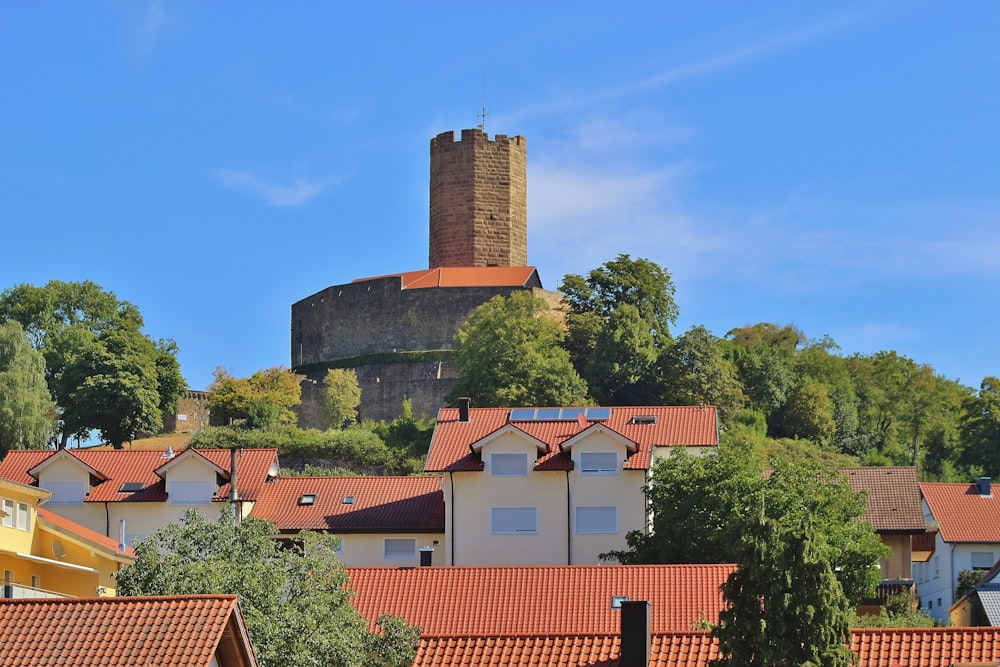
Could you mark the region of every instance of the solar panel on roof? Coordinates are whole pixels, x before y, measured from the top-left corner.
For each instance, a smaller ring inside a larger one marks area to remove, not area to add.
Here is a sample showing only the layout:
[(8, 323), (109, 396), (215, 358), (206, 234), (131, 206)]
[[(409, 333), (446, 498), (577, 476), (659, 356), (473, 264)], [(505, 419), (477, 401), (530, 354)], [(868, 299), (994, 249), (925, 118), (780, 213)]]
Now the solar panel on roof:
[(530, 421), (534, 419), (535, 409), (533, 408), (517, 408), (511, 410), (510, 417), (510, 421)]
[(540, 421), (543, 420), (557, 420), (561, 419), (560, 414), (562, 409), (558, 408), (538, 408), (536, 411), (535, 419)]
[(610, 419), (611, 413), (611, 407), (593, 407), (586, 409), (586, 418), (593, 421), (604, 421)]
[(604, 421), (609, 419), (611, 415), (611, 407), (591, 407), (589, 408), (516, 408), (511, 410), (509, 420), (514, 421), (576, 421), (581, 413), (590, 421)]

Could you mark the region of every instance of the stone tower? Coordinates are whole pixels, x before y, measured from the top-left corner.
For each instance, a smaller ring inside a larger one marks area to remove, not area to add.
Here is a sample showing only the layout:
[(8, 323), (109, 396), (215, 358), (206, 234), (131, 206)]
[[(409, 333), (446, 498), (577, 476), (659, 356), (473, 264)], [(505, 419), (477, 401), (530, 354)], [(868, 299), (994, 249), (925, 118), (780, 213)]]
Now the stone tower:
[(496, 134), (492, 142), (482, 129), (466, 129), (461, 131), (461, 141), (455, 141), (453, 131), (441, 133), (430, 141), (430, 233), (429, 268), (448, 267), (527, 266), (526, 138)]

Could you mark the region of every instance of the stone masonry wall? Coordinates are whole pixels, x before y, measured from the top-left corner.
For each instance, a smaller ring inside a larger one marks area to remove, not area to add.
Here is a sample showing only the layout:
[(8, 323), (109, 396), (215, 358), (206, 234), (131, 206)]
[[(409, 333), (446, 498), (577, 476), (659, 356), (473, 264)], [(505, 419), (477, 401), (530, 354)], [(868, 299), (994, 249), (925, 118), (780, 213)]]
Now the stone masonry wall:
[(527, 197), (526, 138), (519, 136), (496, 135), (492, 142), (481, 129), (462, 130), (461, 140), (456, 143), (453, 132), (442, 133), (431, 140), (430, 191), (430, 235), (429, 268), (445, 266), (527, 266)]

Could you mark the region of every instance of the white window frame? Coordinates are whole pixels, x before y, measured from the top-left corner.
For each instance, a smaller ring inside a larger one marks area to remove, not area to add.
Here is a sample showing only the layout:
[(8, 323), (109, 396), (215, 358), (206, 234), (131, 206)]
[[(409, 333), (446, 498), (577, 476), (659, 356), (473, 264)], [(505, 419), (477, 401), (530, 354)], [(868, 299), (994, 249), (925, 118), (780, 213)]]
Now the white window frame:
[[(498, 452), (490, 454), (490, 465), (489, 472), (491, 476), (518, 477), (527, 476), (529, 471), (529, 458), (527, 453), (523, 452)], [(512, 472), (514, 466), (508, 467), (514, 460), (518, 460), (517, 470)], [(507, 463), (502, 465), (498, 465), (498, 461), (507, 461)], [(520, 464), (523, 460), (523, 466)]]
[[(168, 495), (171, 504), (192, 505), (210, 505), (216, 490), (213, 482), (200, 480), (179, 480), (171, 482), (170, 491)], [(196, 494), (192, 492), (200, 490), (203, 492)], [(207, 497), (204, 496), (204, 490), (208, 491)]]
[[(383, 549), (383, 558), (386, 560), (415, 560), (417, 557), (416, 544), (416, 538), (384, 538)], [(390, 543), (397, 547), (402, 546), (402, 543), (408, 543), (407, 547), (412, 546), (404, 554), (402, 549), (395, 549), (390, 552)]]
[[(491, 507), (490, 520), (491, 535), (538, 535), (538, 506), (502, 506), (500, 507)], [(497, 527), (499, 517), (501, 526)]]
[[(620, 468), (619, 455), (615, 452), (582, 452), (580, 455), (580, 475), (618, 475)], [(589, 459), (589, 463), (584, 462)]]
[[(973, 570), (984, 571), (991, 569), (996, 562), (996, 558), (994, 556), (994, 552), (970, 552), (970, 565)], [(977, 560), (980, 563), (977, 565)], [(987, 564), (987, 560), (990, 562)]]
[(17, 519), (15, 523), (15, 527), (21, 530), (30, 532), (31, 528), (31, 513), (29, 504), (25, 502), (17, 502)]
[(15, 528), (16, 516), (16, 512), (15, 501), (4, 498), (2, 501), (2, 509), (5, 514), (2, 518), (2, 526), (10, 528)]
[(80, 481), (51, 481), (40, 485), (46, 490), (51, 491), (53, 495), (46, 503), (47, 506), (63, 506), (82, 505), (89, 490), (89, 483)]
[[(575, 518), (575, 532), (578, 534), (617, 534), (619, 531), (619, 525), (618, 508), (615, 506), (579, 506), (575, 508), (574, 520)], [(610, 525), (602, 524), (595, 527), (589, 527), (590, 523), (596, 519), (606, 520), (610, 516), (613, 520)], [(581, 514), (584, 514), (584, 521), (581, 522)], [(582, 522), (585, 526), (580, 528)]]

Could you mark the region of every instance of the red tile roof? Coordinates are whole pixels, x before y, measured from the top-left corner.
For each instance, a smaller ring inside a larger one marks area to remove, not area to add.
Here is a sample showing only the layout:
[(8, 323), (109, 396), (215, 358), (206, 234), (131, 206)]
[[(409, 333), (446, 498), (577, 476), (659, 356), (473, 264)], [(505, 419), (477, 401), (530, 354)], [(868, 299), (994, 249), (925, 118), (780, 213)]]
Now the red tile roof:
[(871, 524), (878, 533), (923, 533), (926, 529), (920, 499), (920, 491), (915, 467), (859, 467), (841, 469), (849, 485), (857, 492), (864, 490), (868, 491), (866, 515), (862, 518)]
[[(718, 446), (718, 434), (715, 408), (711, 406), (662, 406), (628, 407), (612, 407), (610, 418), (600, 422), (636, 445), (639, 450), (625, 462), (625, 469), (649, 469), (653, 447), (658, 446)], [(484, 469), (480, 455), (469, 450), (471, 445), (508, 424), (511, 408), (471, 408), (469, 422), (458, 421), (458, 408), (443, 408), (439, 413), (425, 467), (426, 471), (473, 471)], [(593, 425), (594, 420), (582, 425), (576, 420), (510, 422), (511, 426), (544, 443), (550, 450), (536, 462), (536, 469), (568, 469), (572, 467), (570, 455), (559, 450), (563, 443)], [(656, 424), (632, 424), (632, 418), (637, 416), (654, 416)]]
[(619, 632), (620, 612), (610, 609), (612, 595), (626, 595), (633, 600), (651, 600), (651, 625), (654, 632), (687, 631), (703, 618), (716, 623), (724, 602), (719, 588), (736, 566), (726, 565), (659, 565), (637, 566), (606, 565), (600, 566), (450, 567), (395, 568), (387, 567), (348, 567), (349, 586), (357, 592), (352, 602), (362, 615), (373, 621), (382, 613), (395, 614), (422, 628), (422, 636), (511, 635), (610, 634)]
[[(618, 667), (620, 640), (618, 632), (611, 634), (519, 635), (483, 635), (426, 637), (419, 641), (413, 667), (495, 665), (582, 667)], [(851, 647), (859, 657), (858, 667), (948, 667), (955, 664), (983, 663), (993, 665), (1000, 659), (1000, 628), (935, 628), (931, 629), (879, 629), (853, 630)], [(719, 657), (717, 644), (707, 631), (653, 634), (649, 667), (707, 667), (710, 661)]]
[(40, 507), (36, 509), (37, 517), (43, 525), (46, 525), (57, 531), (79, 539), (85, 542), (110, 552), (122, 559), (134, 559), (135, 553), (131, 546), (126, 546), (124, 553), (118, 547), (118, 541)]
[[(108, 450), (60, 450), (72, 456), (82, 464), (98, 471), (106, 478), (91, 489), (87, 502), (161, 502), (167, 499), (164, 481), (154, 472), (166, 462), (164, 451)], [(240, 449), (238, 477), (239, 493), (243, 500), (255, 501), (263, 487), (271, 465), (277, 463), (277, 449)], [(0, 477), (36, 486), (38, 481), (28, 472), (59, 452), (50, 450), (11, 450), (0, 464)], [(228, 474), (232, 453), (226, 449), (196, 451)], [(121, 485), (127, 482), (141, 482), (146, 485), (143, 490), (135, 492), (120, 492)], [(214, 498), (219, 501), (228, 500), (229, 484), (224, 483)]]
[(935, 521), (939, 524), (941, 536), (945, 542), (1000, 543), (1000, 492), (994, 491), (990, 497), (981, 496), (976, 484), (952, 483), (920, 483), (920, 489)]
[(523, 287), (528, 285), (532, 278), (540, 285), (535, 267), (524, 266), (522, 267), (440, 267), (396, 274), (391, 274), (368, 278), (354, 279), (354, 283), (393, 277), (402, 278), (402, 289), (412, 289), (442, 287)]
[[(273, 522), (280, 531), (323, 530), (338, 533), (402, 532), (413, 533), (444, 533), (445, 516), (443, 492), (438, 477), (294, 477), (277, 479), (266, 483), (250, 515)], [(306, 494), (315, 495), (314, 504), (303, 505), (299, 501)], [(348, 497), (354, 499), (349, 505), (342, 502)]]
[(248, 640), (235, 595), (192, 595), (172, 597), (68, 598), (0, 601), (0, 663), (6, 667), (67, 667), (156, 665), (160, 667), (209, 666), (226, 632), (241, 636), (246, 649), (242, 651), (243, 662), (234, 664), (256, 665), (257, 661)]

